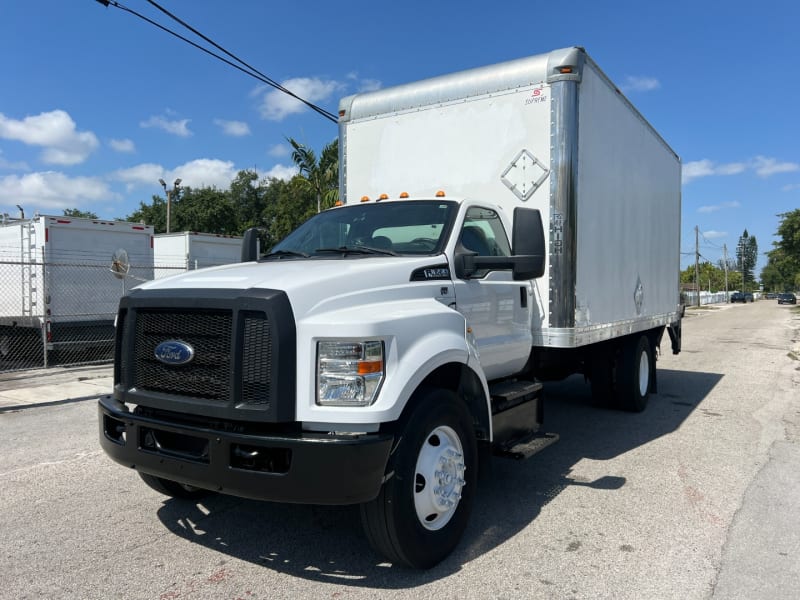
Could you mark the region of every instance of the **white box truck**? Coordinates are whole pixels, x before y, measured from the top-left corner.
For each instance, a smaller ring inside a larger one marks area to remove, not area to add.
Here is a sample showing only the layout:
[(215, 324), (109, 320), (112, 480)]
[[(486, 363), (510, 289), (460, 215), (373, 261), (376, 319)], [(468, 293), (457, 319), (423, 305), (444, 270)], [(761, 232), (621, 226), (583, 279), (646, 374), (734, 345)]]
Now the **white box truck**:
[(656, 388), (655, 359), (666, 329), (674, 352), (680, 351), (679, 256), (680, 220), (680, 159), (580, 47), (567, 49), (346, 98), (339, 103), (341, 206), (314, 216), (256, 261), (254, 232), (245, 234), (242, 263), (141, 286), (120, 302), (114, 395), (100, 402), (100, 444), (115, 461), (137, 469), (146, 483), (168, 495), (189, 496), (212, 491), (268, 500), (328, 504), (360, 503), (364, 531), (372, 546), (393, 562), (426, 569), (444, 558), (458, 544), (474, 501), (478, 469), (492, 455), (529, 457), (558, 438), (543, 432), (542, 381), (582, 372), (600, 401), (626, 410), (641, 411)]
[[(153, 279), (153, 227), (136, 223), (44, 215), (37, 215), (28, 219), (4, 219), (0, 226), (0, 275), (4, 284), (0, 296), (0, 360), (31, 366), (40, 366), (77, 358), (77, 352), (88, 350), (104, 351), (107, 360), (113, 347), (114, 329), (113, 324), (120, 298), (137, 281), (133, 279), (119, 279), (111, 272), (112, 256), (120, 249), (126, 250), (132, 269), (130, 274), (141, 280)], [(100, 355), (83, 354), (83, 360), (96, 358)]]
[(185, 231), (171, 233), (157, 234), (154, 239), (154, 260), (155, 268), (154, 275), (157, 279), (185, 271), (240, 262), (242, 238), (238, 236)]

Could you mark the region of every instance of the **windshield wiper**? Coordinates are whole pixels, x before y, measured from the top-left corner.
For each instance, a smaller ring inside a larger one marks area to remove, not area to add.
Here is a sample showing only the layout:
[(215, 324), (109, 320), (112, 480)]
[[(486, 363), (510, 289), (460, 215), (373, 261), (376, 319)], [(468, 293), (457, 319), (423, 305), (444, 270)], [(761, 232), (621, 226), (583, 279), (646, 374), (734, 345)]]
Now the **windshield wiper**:
[(339, 253), (345, 255), (349, 253), (356, 254), (375, 254), (395, 256), (400, 256), (392, 250), (372, 247), (361, 245), (357, 245), (355, 246), (345, 246), (325, 248), (319, 248), (315, 250), (315, 253)]
[(298, 251), (286, 250), (277, 250), (266, 255), (262, 257), (262, 261), (263, 260), (271, 258), (276, 258), (280, 259), (286, 257), (297, 257), (308, 258), (311, 256), (306, 253)]

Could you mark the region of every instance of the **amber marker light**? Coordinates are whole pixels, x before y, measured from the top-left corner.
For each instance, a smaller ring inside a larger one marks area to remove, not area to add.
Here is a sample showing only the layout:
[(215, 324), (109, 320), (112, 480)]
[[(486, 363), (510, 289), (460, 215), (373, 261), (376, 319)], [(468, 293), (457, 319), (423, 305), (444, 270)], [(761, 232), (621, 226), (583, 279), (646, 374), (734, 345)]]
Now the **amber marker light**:
[(401, 199), (405, 199), (409, 198), (409, 196), (408, 192), (402, 192), (399, 194), (399, 198)]
[(369, 197), (365, 195), (366, 196), (362, 196), (360, 200), (362, 202), (367, 202), (371, 199)]
[(440, 198), (442, 198), (446, 196), (445, 191), (441, 190), (440, 190), (436, 192), (435, 197)]
[(357, 371), (359, 375), (363, 375), (375, 373), (379, 373), (383, 371), (383, 361), (359, 361)]

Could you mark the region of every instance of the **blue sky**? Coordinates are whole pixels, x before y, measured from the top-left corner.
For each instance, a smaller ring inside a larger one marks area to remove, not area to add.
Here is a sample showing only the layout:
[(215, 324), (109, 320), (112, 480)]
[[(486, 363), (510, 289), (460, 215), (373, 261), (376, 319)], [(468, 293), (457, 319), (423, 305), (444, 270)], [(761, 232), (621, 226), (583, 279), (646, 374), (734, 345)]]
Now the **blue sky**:
[[(704, 0), (660, 2), (628, 1), (516, 2), (430, 1), (269, 2), (265, 0), (161, 0), (160, 4), (273, 79), (333, 113), (341, 96), (576, 45), (583, 46), (682, 158), (684, 175), (682, 240), (683, 266), (693, 262), (695, 225), (700, 229), (700, 253), (716, 263), (726, 243), (731, 256), (744, 228), (758, 238), (761, 268), (779, 222), (777, 214), (800, 207), (800, 80), (798, 76), (800, 3), (794, 0), (752, 2)], [(292, 137), (318, 151), (337, 136), (336, 125), (246, 76), (116, 7), (105, 8), (95, 0), (5, 1), (0, 26), (0, 211), (17, 216), (19, 203), (27, 213), (61, 214), (64, 207), (95, 211), (102, 218), (125, 217), (155, 194), (163, 195), (158, 179), (225, 188), (239, 169), (256, 169), (260, 174), (286, 178), (294, 173), (285, 137)], [(125, 0), (124, 5), (174, 29), (181, 29), (143, 0)]]

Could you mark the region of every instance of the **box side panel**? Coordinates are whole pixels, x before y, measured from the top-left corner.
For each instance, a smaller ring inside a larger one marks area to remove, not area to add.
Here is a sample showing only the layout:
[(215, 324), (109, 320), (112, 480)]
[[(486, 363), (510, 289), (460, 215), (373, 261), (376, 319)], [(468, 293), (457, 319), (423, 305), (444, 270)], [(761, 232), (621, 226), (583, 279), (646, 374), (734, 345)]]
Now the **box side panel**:
[[(342, 127), (345, 164), (344, 186), (350, 203), (365, 195), (373, 199), (384, 193), (395, 198), (403, 191), (415, 196), (432, 196), (439, 190), (445, 191), (447, 196), (474, 199), (500, 207), (510, 220), (516, 206), (540, 209), (546, 232), (550, 228), (550, 87), (540, 83), (505, 92), (472, 97), (453, 103), (420, 107), (416, 110), (351, 121)], [(546, 324), (549, 300), (548, 273), (533, 284), (538, 314), (534, 315), (534, 330)]]
[[(680, 161), (659, 136), (598, 71), (588, 64), (584, 71), (579, 93), (579, 145), (577, 203), (577, 246), (575, 327), (585, 333), (623, 323), (633, 324), (633, 330), (641, 329), (648, 323), (667, 319), (677, 312), (680, 250)], [(579, 336), (579, 341), (593, 341), (592, 335)]]
[(190, 268), (201, 268), (239, 262), (241, 255), (241, 238), (198, 234), (189, 234), (188, 239)]
[[(63, 219), (63, 223), (56, 218), (47, 217), (46, 221), (47, 239), (45, 258), (45, 301), (53, 321), (93, 321), (113, 319), (121, 296), (141, 280), (148, 280), (153, 278), (153, 250), (151, 246), (151, 228), (120, 222), (87, 222)], [(117, 249), (123, 249), (127, 252), (130, 263), (130, 274), (137, 278), (117, 279), (110, 270), (112, 256)]]
[(183, 272), (187, 268), (188, 262), (187, 258), (188, 252), (186, 237), (186, 233), (171, 234), (162, 234), (154, 236), (154, 278), (158, 279)]
[(21, 223), (10, 223), (0, 227), (0, 287), (3, 291), (0, 295), (0, 324), (4, 323), (5, 317), (15, 323), (23, 314), (23, 271), (21, 246), (22, 240)]

